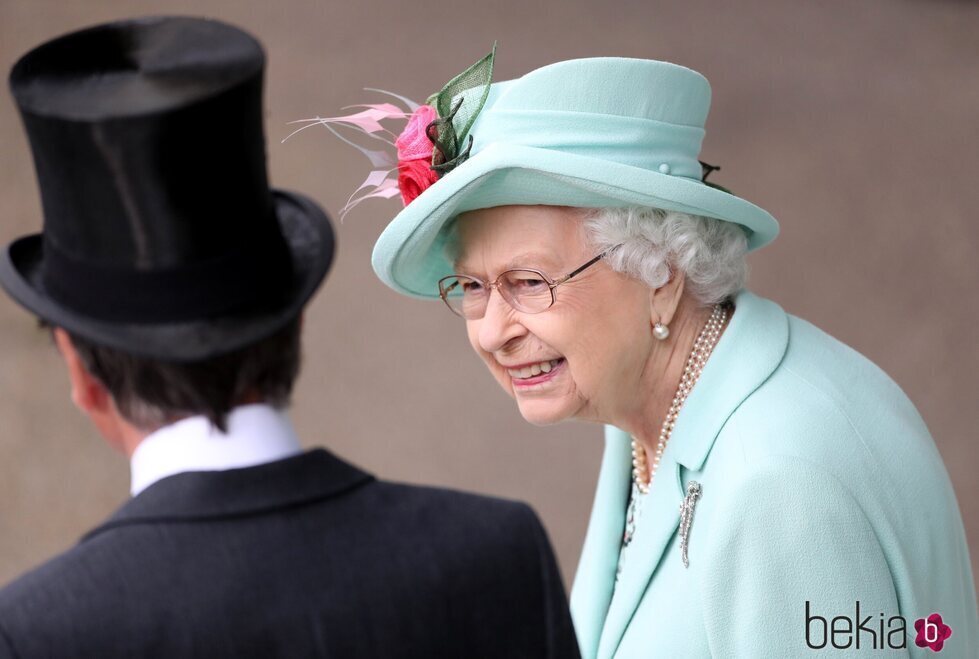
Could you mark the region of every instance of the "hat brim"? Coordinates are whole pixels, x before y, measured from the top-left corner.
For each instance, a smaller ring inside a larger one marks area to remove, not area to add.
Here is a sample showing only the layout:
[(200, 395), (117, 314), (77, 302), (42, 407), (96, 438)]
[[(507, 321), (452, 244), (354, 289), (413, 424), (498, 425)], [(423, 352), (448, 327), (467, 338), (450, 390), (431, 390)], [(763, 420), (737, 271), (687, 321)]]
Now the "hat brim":
[(385, 229), (375, 244), (372, 261), (375, 272), (384, 283), (400, 293), (419, 298), (438, 298), (437, 281), (453, 271), (446, 255), (447, 225), (455, 216), (467, 211), (506, 205), (554, 205), (588, 208), (644, 206), (705, 216), (739, 224), (746, 231), (749, 251), (770, 243), (778, 233), (778, 223), (769, 213), (745, 200), (695, 180), (613, 162), (529, 146), (496, 144), (489, 145), (431, 186), (404, 208)]
[[(83, 315), (57, 302), (46, 293), (42, 277), (44, 262), (41, 234), (28, 235), (12, 243), (0, 259), (0, 283), (15, 300), (47, 322), (98, 344), (144, 357), (181, 362), (201, 360), (227, 353), (268, 337), (297, 317), (326, 275), (332, 262), (335, 246), (335, 237), (329, 218), (313, 201), (296, 193), (273, 190), (275, 212), (283, 235), (292, 256), (293, 275), (291, 287), (277, 308), (253, 314), (157, 324), (112, 323)], [(261, 269), (261, 262), (253, 266)]]

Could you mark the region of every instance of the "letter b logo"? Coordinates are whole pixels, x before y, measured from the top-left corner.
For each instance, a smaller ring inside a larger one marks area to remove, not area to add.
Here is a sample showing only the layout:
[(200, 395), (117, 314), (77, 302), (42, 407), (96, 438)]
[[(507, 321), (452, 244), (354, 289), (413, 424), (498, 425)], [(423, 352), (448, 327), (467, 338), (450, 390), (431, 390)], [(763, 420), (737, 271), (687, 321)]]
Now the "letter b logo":
[[(828, 623), (825, 617), (810, 614), (810, 601), (806, 600), (805, 605), (806, 633), (805, 637), (807, 646), (811, 649), (821, 649), (826, 647), (828, 634)], [(816, 624), (816, 633), (813, 635), (813, 628), (815, 622)], [(818, 643), (812, 642), (816, 638), (820, 639)]]
[(928, 648), (935, 652), (939, 652), (943, 649), (945, 641), (952, 636), (952, 628), (944, 622), (941, 615), (937, 612), (930, 615), (926, 618), (921, 618), (915, 621), (914, 626), (917, 633), (915, 641), (915, 645), (922, 648)]

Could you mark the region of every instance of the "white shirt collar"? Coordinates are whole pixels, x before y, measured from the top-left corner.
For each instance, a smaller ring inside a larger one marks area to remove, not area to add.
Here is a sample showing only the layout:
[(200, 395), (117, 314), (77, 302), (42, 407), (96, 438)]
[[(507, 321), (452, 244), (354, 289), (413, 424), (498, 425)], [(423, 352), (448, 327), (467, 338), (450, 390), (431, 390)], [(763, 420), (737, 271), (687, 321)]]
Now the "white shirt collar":
[(131, 457), (131, 495), (135, 496), (156, 482), (169, 476), (188, 471), (216, 471), (254, 466), (286, 458), (300, 453), (302, 449), (290, 422), (285, 413), (267, 404), (253, 404), (236, 407), (228, 416), (226, 433), (222, 433), (203, 415), (186, 418), (157, 430), (144, 438)]

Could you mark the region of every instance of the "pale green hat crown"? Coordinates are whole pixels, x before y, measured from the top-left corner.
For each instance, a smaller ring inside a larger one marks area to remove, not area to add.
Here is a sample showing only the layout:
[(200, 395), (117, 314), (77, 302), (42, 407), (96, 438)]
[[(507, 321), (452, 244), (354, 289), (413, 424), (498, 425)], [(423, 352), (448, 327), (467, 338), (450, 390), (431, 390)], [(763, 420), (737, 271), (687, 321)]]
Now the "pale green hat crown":
[(453, 271), (444, 253), (449, 223), (459, 212), (512, 204), (544, 204), (593, 208), (639, 205), (691, 213), (737, 223), (745, 229), (750, 250), (768, 243), (777, 235), (778, 224), (767, 212), (733, 195), (703, 183), (699, 156), (711, 95), (708, 80), (692, 70), (666, 62), (619, 58), (593, 58), (560, 62), (531, 72), (518, 79), (492, 84), (486, 102), (471, 129), (473, 144), (469, 159), (441, 178), (402, 210), (381, 235), (374, 248), (373, 265), (380, 279), (399, 292), (420, 297), (438, 297), (437, 280)]

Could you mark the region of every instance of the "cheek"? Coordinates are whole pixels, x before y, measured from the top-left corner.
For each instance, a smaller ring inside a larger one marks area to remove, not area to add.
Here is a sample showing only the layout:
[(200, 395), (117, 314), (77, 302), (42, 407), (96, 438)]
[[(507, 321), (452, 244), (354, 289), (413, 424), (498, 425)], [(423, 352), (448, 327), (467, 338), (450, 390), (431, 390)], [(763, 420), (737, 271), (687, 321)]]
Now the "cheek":
[(576, 396), (592, 405), (600, 405), (606, 396), (613, 394), (611, 385), (623, 379), (620, 364), (627, 362), (622, 355), (614, 350), (614, 344), (611, 337), (602, 332), (602, 328), (582, 327), (582, 332), (575, 342), (568, 346), (564, 353), (569, 369), (569, 384)]
[[(576, 314), (571, 326), (575, 329), (568, 337), (566, 355), (576, 385), (582, 396), (596, 402), (606, 396), (618, 397), (624, 388), (634, 388), (648, 360), (652, 342), (648, 317), (642, 304), (628, 304), (621, 302), (615, 303), (602, 303)], [(602, 301), (616, 298), (612, 296), (608, 298), (599, 297)]]
[(513, 398), (512, 383), (508, 374), (499, 364), (492, 355), (481, 348), (478, 337), (481, 320), (475, 320), (473, 321), (466, 321), (467, 335), (470, 345), (479, 358), (485, 363), (492, 376), (509, 395)]

